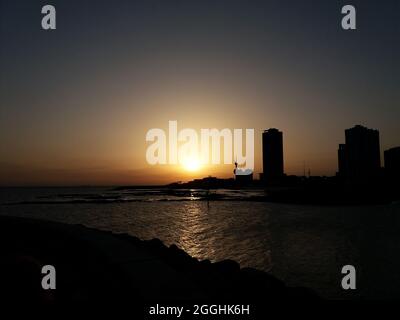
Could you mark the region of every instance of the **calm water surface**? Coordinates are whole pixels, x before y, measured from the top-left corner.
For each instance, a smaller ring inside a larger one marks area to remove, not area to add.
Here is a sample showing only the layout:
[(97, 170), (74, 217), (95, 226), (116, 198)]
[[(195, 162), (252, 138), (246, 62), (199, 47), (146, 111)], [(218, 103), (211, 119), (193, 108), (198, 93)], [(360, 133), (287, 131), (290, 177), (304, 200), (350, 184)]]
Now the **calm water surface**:
[[(157, 190), (113, 191), (103, 188), (1, 188), (0, 193), (0, 214), (38, 218), (74, 224), (83, 224), (95, 228), (131, 234), (143, 239), (159, 238), (167, 245), (176, 244), (194, 257), (214, 261), (229, 259), (237, 260), (244, 267), (252, 267), (270, 272), (292, 286), (304, 286), (312, 288), (325, 298), (377, 298), (400, 297), (400, 204), (372, 206), (330, 207), (306, 206), (249, 201), (250, 197), (257, 195), (257, 191), (247, 192), (219, 190), (220, 201), (200, 201), (202, 190), (188, 190), (180, 193)], [(357, 272), (357, 290), (350, 292), (341, 289), (341, 267), (346, 264), (355, 265)]]

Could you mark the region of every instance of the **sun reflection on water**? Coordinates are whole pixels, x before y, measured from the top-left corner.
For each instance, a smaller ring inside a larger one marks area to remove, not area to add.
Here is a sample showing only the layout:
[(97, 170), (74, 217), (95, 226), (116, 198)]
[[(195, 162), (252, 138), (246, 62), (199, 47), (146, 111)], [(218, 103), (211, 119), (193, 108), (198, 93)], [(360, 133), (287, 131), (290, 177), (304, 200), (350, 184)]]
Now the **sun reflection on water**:
[[(209, 207), (208, 209), (207, 203), (198, 201), (192, 201), (184, 204), (184, 208), (182, 211), (182, 217), (183, 226), (181, 230), (180, 241), (179, 241), (182, 248), (191, 256), (196, 257), (205, 256), (205, 253), (212, 253), (213, 251), (212, 247), (208, 246), (204, 246), (204, 240), (205, 234), (209, 233), (208, 229), (211, 227), (206, 223)], [(212, 238), (208, 238), (207, 241), (208, 245), (212, 244)]]

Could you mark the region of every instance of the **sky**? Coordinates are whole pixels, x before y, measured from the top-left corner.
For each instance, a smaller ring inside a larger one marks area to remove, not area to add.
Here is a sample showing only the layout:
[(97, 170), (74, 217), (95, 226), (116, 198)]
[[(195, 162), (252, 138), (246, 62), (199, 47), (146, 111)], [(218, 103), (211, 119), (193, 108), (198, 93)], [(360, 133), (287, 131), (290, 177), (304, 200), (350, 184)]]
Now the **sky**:
[[(400, 145), (400, 60), (400, 2), (396, 0), (332, 1), (281, 1), (214, 1), (166, 0), (70, 1), (0, 0), (0, 185), (92, 185), (159, 184), (208, 176), (232, 177), (233, 165), (205, 166), (197, 171), (185, 171), (181, 166), (161, 165), (151, 166), (146, 161), (146, 132), (153, 128), (168, 129), (168, 120), (177, 120), (179, 129), (224, 128), (255, 128), (255, 172), (261, 172), (261, 132), (274, 126), (283, 132), (285, 173), (302, 175), (305, 166), (314, 175), (334, 175), (337, 170), (337, 145), (344, 142), (344, 130), (358, 124), (380, 130), (381, 151)], [(50, 3), (56, 7), (57, 30), (41, 29), (41, 7)], [(341, 29), (341, 7), (350, 3), (356, 7), (357, 30)]]

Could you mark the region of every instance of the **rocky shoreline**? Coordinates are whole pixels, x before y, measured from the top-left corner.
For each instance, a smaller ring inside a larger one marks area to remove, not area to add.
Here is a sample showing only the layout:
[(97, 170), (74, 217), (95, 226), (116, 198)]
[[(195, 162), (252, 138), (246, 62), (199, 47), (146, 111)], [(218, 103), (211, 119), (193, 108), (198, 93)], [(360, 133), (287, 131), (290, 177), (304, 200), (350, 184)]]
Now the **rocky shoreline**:
[[(0, 240), (1, 254), (0, 273), (2, 277), (2, 298), (8, 300), (48, 302), (91, 301), (124, 301), (133, 305), (153, 301), (184, 302), (203, 301), (222, 302), (254, 302), (274, 300), (314, 300), (319, 298), (312, 290), (304, 288), (294, 288), (286, 286), (284, 282), (267, 273), (250, 268), (241, 268), (237, 262), (228, 260), (212, 263), (208, 260), (199, 261), (174, 245), (168, 247), (157, 239), (145, 241), (127, 234), (119, 234), (87, 228), (81, 225), (72, 225), (32, 219), (8, 217), (2, 216), (0, 220)], [(54, 265), (57, 271), (57, 289), (43, 292), (40, 286), (41, 268), (45, 264)]]

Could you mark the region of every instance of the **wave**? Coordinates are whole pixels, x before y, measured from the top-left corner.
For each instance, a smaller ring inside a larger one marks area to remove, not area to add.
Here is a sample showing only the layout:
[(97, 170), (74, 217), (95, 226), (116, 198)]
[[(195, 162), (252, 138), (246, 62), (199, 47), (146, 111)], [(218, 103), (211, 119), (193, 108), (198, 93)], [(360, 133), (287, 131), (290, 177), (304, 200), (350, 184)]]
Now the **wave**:
[(3, 205), (33, 205), (37, 204), (41, 205), (70, 204), (108, 204), (123, 203), (140, 202), (193, 201), (217, 201), (221, 200), (238, 201), (260, 201), (265, 200), (265, 195), (259, 194), (255, 191), (247, 192), (236, 190), (220, 190), (210, 192), (206, 190), (194, 190), (188, 189), (186, 190), (144, 190), (117, 192), (113, 191), (100, 193), (72, 193), (45, 195), (38, 196), (33, 199), (25, 199), (13, 202), (3, 203)]

